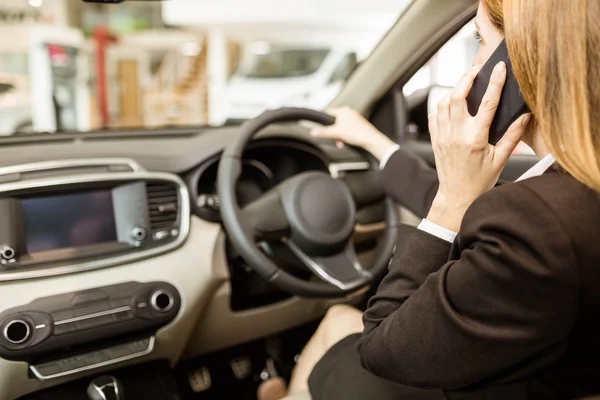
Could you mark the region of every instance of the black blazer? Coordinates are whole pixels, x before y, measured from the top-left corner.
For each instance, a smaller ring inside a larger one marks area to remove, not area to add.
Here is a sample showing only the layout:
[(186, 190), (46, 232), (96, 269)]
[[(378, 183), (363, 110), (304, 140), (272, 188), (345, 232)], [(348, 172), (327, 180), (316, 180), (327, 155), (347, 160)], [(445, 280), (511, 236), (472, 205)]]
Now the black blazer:
[(432, 203), (438, 189), (438, 179), (436, 171), (426, 163), (423, 159), (407, 150), (401, 148), (392, 155), (386, 163), (382, 171), (382, 181), (385, 193), (397, 202), (421, 218), (425, 217)]
[[(572, 399), (591, 393), (600, 393), (600, 244), (600, 201), (596, 193), (566, 174), (552, 170), (539, 177), (497, 187), (477, 200), (467, 212), (455, 242), (451, 244), (410, 226), (400, 226), (398, 246), (390, 268), (363, 316), (365, 329), (357, 344), (363, 366), (376, 375), (392, 381), (418, 387), (443, 389), (450, 399)], [(429, 182), (415, 190), (403, 190), (403, 180), (394, 180), (399, 195), (394, 198), (422, 216), (428, 207), (437, 187), (437, 179), (412, 161), (408, 162)], [(407, 162), (406, 154), (397, 153), (386, 166), (383, 174), (401, 173), (397, 165)]]

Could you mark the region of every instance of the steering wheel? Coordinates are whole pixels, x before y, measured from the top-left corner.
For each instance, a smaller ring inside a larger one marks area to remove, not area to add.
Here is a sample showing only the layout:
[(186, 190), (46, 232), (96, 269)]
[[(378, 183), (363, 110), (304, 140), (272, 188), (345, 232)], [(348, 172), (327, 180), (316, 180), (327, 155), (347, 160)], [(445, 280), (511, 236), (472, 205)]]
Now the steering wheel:
[[(282, 182), (242, 209), (238, 205), (236, 194), (236, 183), (241, 173), (243, 152), (250, 139), (269, 124), (305, 120), (329, 126), (335, 122), (334, 117), (314, 110), (291, 107), (268, 111), (255, 118), (244, 123), (237, 138), (226, 147), (219, 164), (217, 182), (222, 220), (232, 244), (248, 264), (264, 279), (287, 292), (303, 297), (324, 298), (343, 297), (368, 285), (386, 271), (395, 246), (399, 218), (396, 204), (389, 198), (385, 199), (385, 218), (386, 228), (370, 268), (363, 268), (360, 264), (351, 240), (355, 228), (356, 216), (355, 201), (348, 186), (341, 179), (335, 179), (327, 173), (314, 171), (301, 173)], [(286, 244), (305, 266), (322, 280), (305, 281), (281, 269), (260, 250), (258, 243), (265, 240), (279, 240)], [(376, 161), (371, 159), (372, 168), (378, 168)]]

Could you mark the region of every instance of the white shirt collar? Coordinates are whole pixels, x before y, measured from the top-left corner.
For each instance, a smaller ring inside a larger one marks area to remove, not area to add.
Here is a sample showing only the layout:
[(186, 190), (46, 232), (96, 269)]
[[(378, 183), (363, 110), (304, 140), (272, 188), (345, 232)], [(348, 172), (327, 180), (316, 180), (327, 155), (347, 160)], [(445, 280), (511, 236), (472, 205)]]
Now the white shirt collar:
[(540, 176), (554, 164), (556, 160), (552, 154), (548, 154), (540, 160), (531, 168), (518, 178), (516, 182), (533, 177)]
[[(426, 219), (423, 219), (417, 228), (448, 242), (451, 243), (455, 240), (457, 233), (440, 226), (431, 222)], [(531, 168), (516, 180), (519, 181), (541, 175), (556, 161), (553, 155), (549, 154), (540, 160)]]

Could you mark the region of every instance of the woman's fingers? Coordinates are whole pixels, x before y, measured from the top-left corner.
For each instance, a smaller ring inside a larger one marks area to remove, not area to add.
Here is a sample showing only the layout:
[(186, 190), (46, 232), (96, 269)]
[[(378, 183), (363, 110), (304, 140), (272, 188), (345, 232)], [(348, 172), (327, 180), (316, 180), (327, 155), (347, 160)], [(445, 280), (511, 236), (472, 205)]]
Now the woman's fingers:
[(437, 126), (444, 130), (449, 136), (451, 132), (450, 98), (452, 93), (450, 92), (439, 102), (437, 106), (437, 110), (434, 114), (436, 119)]
[(466, 98), (472, 87), (474, 81), (478, 74), (481, 69), (481, 66), (474, 66), (465, 73), (457, 85), (452, 92), (450, 97), (451, 111), (452, 116), (460, 116), (464, 113), (468, 113), (466, 102)]
[(501, 97), (502, 92), (506, 79), (506, 65), (504, 62), (500, 62), (494, 67), (487, 90), (484, 95), (476, 116), (477, 123), (481, 130), (488, 132), (494, 119)]
[(341, 139), (342, 135), (337, 126), (333, 125), (329, 126), (321, 126), (313, 128), (310, 132), (310, 135), (315, 137), (331, 139)]
[(433, 112), (428, 115), (428, 124), (431, 141), (431, 142), (435, 144), (436, 143), (437, 133), (438, 132), (437, 125), (437, 117), (436, 113)]
[(495, 147), (495, 154), (500, 157), (496, 157), (503, 163), (507, 161), (519, 143), (531, 118), (531, 114), (528, 113), (523, 115), (512, 124), (502, 138)]

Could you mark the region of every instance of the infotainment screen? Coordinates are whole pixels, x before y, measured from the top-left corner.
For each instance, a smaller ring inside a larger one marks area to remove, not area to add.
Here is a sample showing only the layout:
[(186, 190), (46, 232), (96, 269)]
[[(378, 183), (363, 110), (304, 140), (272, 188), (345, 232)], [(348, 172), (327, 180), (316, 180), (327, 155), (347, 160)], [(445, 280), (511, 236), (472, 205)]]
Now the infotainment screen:
[(77, 247), (116, 241), (117, 237), (111, 190), (95, 190), (84, 192), (72, 193), (61, 195), (39, 196), (20, 199), (24, 216), (26, 245), (29, 254), (58, 249)]

